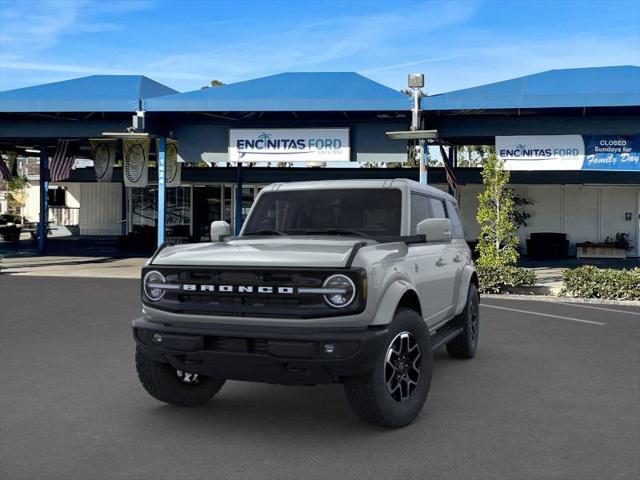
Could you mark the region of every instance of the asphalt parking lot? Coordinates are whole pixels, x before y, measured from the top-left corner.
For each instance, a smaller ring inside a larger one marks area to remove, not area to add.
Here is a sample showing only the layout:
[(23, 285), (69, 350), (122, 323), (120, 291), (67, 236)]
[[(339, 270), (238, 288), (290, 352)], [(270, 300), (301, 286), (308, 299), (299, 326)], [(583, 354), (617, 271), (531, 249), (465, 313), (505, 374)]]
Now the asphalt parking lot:
[(473, 361), (450, 360), (443, 351), (436, 354), (431, 392), (420, 418), (410, 426), (393, 432), (361, 423), (350, 412), (340, 386), (287, 387), (229, 382), (209, 405), (194, 410), (163, 406), (146, 394), (138, 382), (133, 363), (134, 346), (129, 323), (139, 312), (137, 280), (0, 276), (0, 286), (0, 477), (4, 479), (265, 479), (453, 478), (476, 479), (640, 479), (640, 308), (614, 305), (563, 304), (490, 298), (483, 301), (479, 352)]

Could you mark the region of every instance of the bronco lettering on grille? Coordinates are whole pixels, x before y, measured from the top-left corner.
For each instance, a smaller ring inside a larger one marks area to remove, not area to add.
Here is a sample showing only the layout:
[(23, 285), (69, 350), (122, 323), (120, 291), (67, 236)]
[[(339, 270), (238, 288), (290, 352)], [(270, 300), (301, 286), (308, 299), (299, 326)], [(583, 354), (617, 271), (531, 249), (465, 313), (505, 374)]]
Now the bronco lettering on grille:
[(248, 293), (271, 294), (294, 294), (294, 287), (278, 286), (263, 286), (241, 285), (223, 285), (201, 284), (182, 284), (182, 290), (186, 292), (209, 292), (232, 293)]

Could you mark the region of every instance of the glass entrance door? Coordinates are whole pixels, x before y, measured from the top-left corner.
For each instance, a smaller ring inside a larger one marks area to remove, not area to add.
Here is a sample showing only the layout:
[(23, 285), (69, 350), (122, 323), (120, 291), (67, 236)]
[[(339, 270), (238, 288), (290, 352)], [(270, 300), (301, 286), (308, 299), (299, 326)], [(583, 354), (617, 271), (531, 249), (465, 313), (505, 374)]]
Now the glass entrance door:
[(223, 186), (218, 185), (216, 186), (193, 186), (193, 226), (194, 224), (193, 234), (195, 242), (206, 242), (210, 241), (210, 223), (217, 220), (222, 220), (222, 215), (224, 202), (223, 197)]

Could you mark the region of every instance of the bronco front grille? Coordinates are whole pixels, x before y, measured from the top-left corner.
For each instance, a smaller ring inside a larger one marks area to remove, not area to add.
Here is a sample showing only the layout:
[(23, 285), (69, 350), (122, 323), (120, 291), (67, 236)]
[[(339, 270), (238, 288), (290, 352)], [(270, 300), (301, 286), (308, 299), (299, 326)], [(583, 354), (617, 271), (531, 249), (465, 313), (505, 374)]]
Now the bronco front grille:
[[(202, 314), (232, 316), (274, 317), (289, 318), (309, 318), (327, 316), (347, 315), (361, 312), (364, 308), (366, 299), (364, 270), (356, 269), (273, 269), (267, 270), (178, 267), (151, 266), (144, 269), (142, 276), (149, 270), (159, 270), (165, 277), (168, 284), (195, 286), (193, 291), (187, 291), (183, 288), (173, 290), (169, 289), (161, 300), (154, 302), (149, 301), (143, 294), (143, 302), (151, 307), (178, 313)], [(356, 286), (357, 292), (355, 300), (348, 307), (337, 309), (326, 304), (322, 295), (317, 293), (298, 293), (299, 288), (321, 288), (326, 278), (339, 272), (350, 277)], [(203, 286), (212, 290), (200, 290)], [(244, 291), (238, 292), (241, 285)]]

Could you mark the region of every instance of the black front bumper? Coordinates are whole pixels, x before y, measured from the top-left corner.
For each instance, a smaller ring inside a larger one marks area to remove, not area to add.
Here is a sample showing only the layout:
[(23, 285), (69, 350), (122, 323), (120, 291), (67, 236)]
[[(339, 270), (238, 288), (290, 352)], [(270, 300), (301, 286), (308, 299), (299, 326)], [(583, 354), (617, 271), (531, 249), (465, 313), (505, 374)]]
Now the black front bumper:
[(144, 355), (154, 360), (170, 363), (176, 369), (217, 378), (252, 381), (290, 385), (309, 385), (339, 382), (344, 377), (362, 375), (369, 372), (385, 347), (388, 329), (384, 327), (352, 328), (336, 329), (265, 327), (243, 327), (223, 325), (200, 325), (180, 326), (160, 324), (140, 318), (133, 322), (134, 339)]

